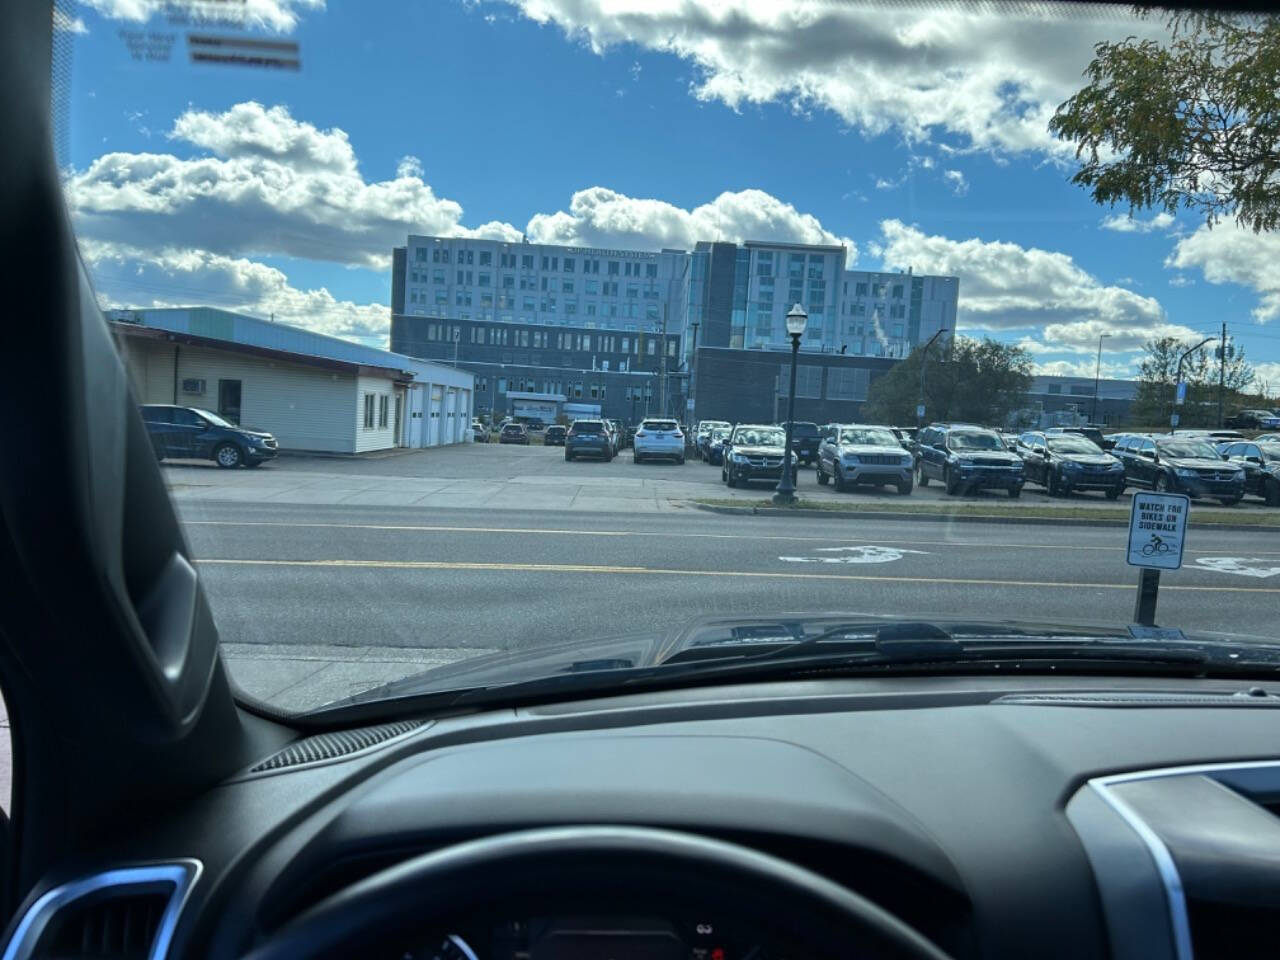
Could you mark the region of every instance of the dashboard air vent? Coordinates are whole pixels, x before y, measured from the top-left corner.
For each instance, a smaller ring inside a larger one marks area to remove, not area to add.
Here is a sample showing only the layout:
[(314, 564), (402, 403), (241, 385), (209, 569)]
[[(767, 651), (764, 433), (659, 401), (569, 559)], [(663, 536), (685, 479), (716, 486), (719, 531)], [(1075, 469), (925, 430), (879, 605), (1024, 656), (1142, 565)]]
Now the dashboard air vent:
[(372, 747), (408, 733), (423, 726), (423, 720), (410, 720), (349, 730), (326, 733), (303, 738), (289, 745), (251, 768), (250, 773), (270, 771), (344, 757)]
[(146, 960), (150, 954), (171, 896), (163, 892), (146, 892), (114, 896), (105, 891), (65, 908), (50, 927), (36, 955), (44, 960), (87, 960), (92, 957), (107, 960)]

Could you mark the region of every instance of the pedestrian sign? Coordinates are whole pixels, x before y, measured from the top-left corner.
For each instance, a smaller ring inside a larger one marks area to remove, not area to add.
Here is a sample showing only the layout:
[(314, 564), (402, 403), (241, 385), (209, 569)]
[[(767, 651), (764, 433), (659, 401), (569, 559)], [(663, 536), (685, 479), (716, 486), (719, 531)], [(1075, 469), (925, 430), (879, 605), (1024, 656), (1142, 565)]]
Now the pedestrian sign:
[(916, 414), (917, 418), (923, 418), (925, 415), (925, 408), (924, 404), (917, 405)]
[(1187, 382), (1178, 382), (1176, 389), (1176, 396), (1175, 401), (1177, 405), (1181, 405), (1185, 402), (1187, 390)]
[(1134, 494), (1130, 521), (1127, 562), (1132, 566), (1156, 569), (1176, 569), (1181, 568), (1186, 527), (1189, 514), (1190, 499), (1185, 495), (1139, 492)]

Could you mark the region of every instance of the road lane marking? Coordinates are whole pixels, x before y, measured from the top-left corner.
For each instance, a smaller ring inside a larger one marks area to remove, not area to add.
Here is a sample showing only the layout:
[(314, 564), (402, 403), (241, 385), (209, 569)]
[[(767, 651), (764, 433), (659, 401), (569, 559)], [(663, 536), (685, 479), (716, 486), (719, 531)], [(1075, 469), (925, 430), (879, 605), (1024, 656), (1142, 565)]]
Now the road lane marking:
[(1280, 566), (1256, 566), (1270, 562), (1257, 557), (1235, 557), (1211, 556), (1198, 558), (1195, 562), (1197, 567), (1223, 573), (1259, 578), (1268, 578), (1273, 576), (1280, 575)]
[[(803, 542), (840, 542), (859, 541), (883, 545), (946, 546), (950, 547), (1101, 552), (1125, 552), (1126, 544), (1121, 542), (1113, 546), (1087, 545), (1063, 545), (1048, 543), (1011, 543), (984, 541), (921, 540), (856, 536), (836, 537), (647, 531), (577, 530), (558, 528), (522, 528), (433, 525), (263, 521), (235, 520), (197, 520), (183, 519), (183, 524), (191, 526), (272, 527), (374, 530), (400, 532), (504, 534), (544, 534), (570, 536), (733, 540)], [(1186, 554), (1212, 554), (1220, 551), (1187, 549)], [(1254, 553), (1280, 556), (1280, 551), (1264, 551)]]
[[(1133, 583), (1086, 583), (1076, 582), (861, 575), (759, 571), (699, 570), (605, 565), (443, 561), (310, 560), (208, 558), (195, 561), (200, 565), (254, 566), (310, 568), (347, 568), (425, 570), (461, 570), (495, 572), (528, 572), (740, 578), (765, 578), (781, 580), (805, 580), (978, 586), (1134, 590)], [(1161, 586), (1161, 591), (1280, 594), (1280, 588), (1180, 585)]]
[(798, 563), (840, 564), (876, 564), (892, 562), (901, 559), (906, 554), (928, 555), (925, 551), (875, 545), (854, 546), (823, 548), (817, 548), (816, 552), (824, 556), (779, 556), (779, 561)]

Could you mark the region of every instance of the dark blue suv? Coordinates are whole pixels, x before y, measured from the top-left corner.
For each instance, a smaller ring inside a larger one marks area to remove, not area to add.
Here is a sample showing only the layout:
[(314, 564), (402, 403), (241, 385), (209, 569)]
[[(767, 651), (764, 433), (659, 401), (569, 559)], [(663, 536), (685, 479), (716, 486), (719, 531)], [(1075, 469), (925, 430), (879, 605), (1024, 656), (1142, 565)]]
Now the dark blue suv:
[(143, 405), (140, 409), (157, 458), (210, 459), (224, 469), (242, 466), (255, 467), (277, 455), (279, 445), (271, 434), (240, 427), (211, 412), (202, 409), (168, 405)]

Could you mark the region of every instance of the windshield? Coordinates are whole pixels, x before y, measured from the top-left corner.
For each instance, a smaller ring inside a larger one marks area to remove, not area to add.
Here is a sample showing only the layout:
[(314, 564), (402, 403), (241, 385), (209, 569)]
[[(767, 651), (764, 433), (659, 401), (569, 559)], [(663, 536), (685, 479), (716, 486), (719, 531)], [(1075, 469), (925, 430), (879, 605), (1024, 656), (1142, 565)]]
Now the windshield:
[(887, 429), (879, 428), (846, 428), (840, 431), (840, 442), (845, 444), (895, 447), (901, 449), (901, 444), (896, 435)]
[(782, 429), (767, 427), (759, 428), (738, 428), (733, 435), (732, 441), (735, 446), (783, 446), (785, 442), (785, 433)]
[(215, 426), (236, 428), (236, 425), (225, 419), (217, 414), (207, 410), (197, 408), (193, 408), (194, 412), (207, 420)]
[(1259, 444), (1259, 450), (1262, 455), (1264, 460), (1268, 462), (1275, 461), (1280, 461), (1280, 443), (1272, 444)]
[(1163, 456), (1171, 457), (1192, 458), (1219, 459), (1219, 455), (1212, 445), (1206, 441), (1194, 440), (1159, 440), (1156, 445), (1159, 453)]
[[(1162, 491), (1192, 498), (1182, 567), (1161, 571), (1160, 625), (1275, 636), (1275, 499), (1268, 470), (1196, 486), (1172, 464), (1122, 451), (1123, 467), (1008, 454), (1005, 436), (1278, 429), (1234, 420), (1239, 411), (1280, 409), (1280, 251), (1272, 131), (1273, 58), (1244, 59), (1275, 32), (1269, 17), (1224, 40), (1213, 23), (1173, 23), (1160, 10), (1080, 4), (896, 4), (875, 0), (443, 0), (385, 5), (342, 0), (59, 0), (53, 81), (56, 163), (79, 253), (136, 402), (175, 412), (134, 425), (176, 505), (234, 683), (278, 709), (311, 710), (415, 677), (450, 688), (490, 683), (493, 676), (573, 676), (616, 661), (647, 668), (677, 649), (691, 621), (731, 618), (740, 637), (787, 614), (852, 611), (869, 616), (1079, 622), (1128, 630), (1136, 581), (1126, 548), (1135, 497)], [(1161, 440), (1162, 455), (1219, 459), (1203, 438)], [(1051, 435), (1054, 452), (1099, 453), (1085, 436)], [(48, 398), (34, 395), (10, 415), (37, 419)], [(844, 457), (829, 436), (884, 454)], [(190, 410), (234, 431), (194, 429)], [(1222, 138), (1206, 156), (1188, 133)], [(779, 457), (790, 420), (794, 450)]]
[(952, 432), (948, 438), (948, 446), (955, 450), (1003, 450), (1004, 446), (1000, 438), (994, 434), (982, 432)]
[(1062, 436), (1048, 436), (1047, 441), (1048, 448), (1053, 452), (1060, 453), (1099, 455), (1103, 452), (1097, 445), (1082, 437)]

